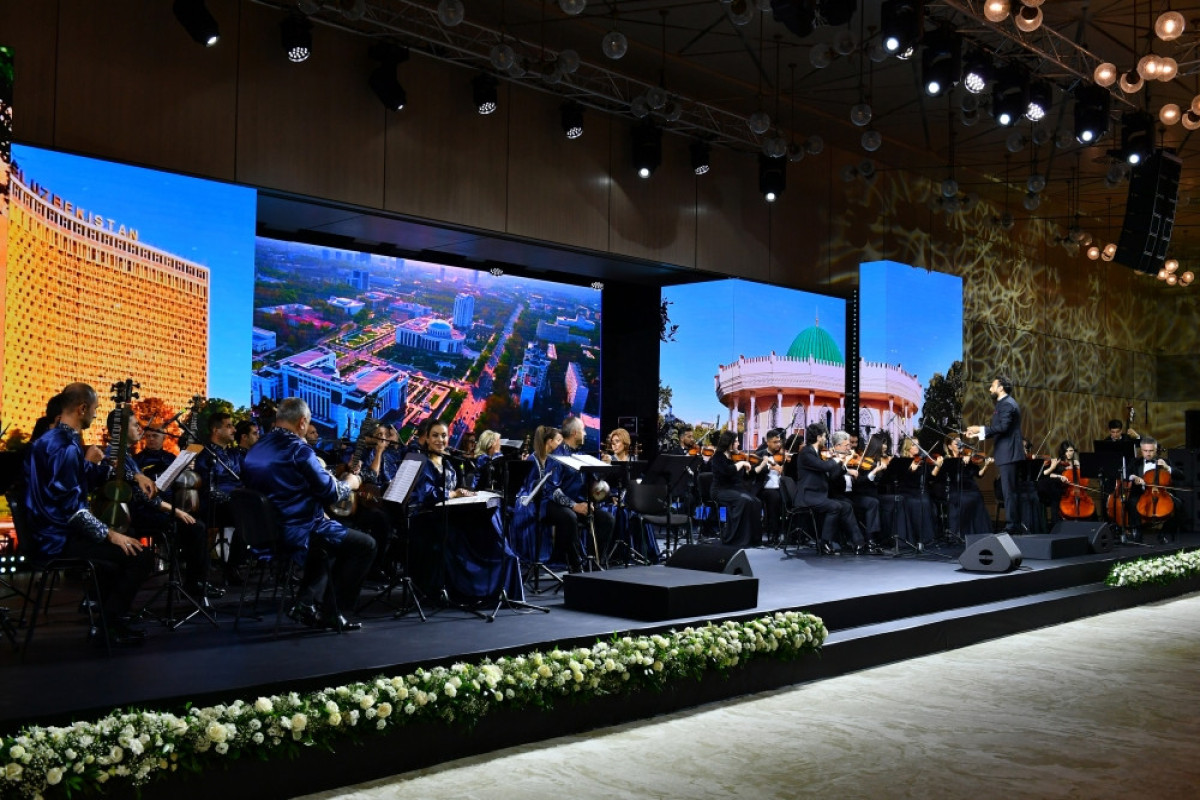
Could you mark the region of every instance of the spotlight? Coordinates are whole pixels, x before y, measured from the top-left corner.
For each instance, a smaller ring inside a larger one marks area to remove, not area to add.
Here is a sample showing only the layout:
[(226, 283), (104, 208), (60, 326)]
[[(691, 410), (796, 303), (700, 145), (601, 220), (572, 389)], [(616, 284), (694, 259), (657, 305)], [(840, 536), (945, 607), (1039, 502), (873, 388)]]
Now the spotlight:
[(584, 134), (583, 117), (583, 107), (575, 101), (567, 101), (562, 104), (560, 111), (561, 125), (567, 139), (572, 140), (580, 138)]
[(291, 14), (280, 22), (281, 43), (288, 60), (294, 63), (302, 63), (310, 57), (312, 50), (312, 24), (307, 18), (299, 14)]
[(922, 75), (927, 96), (937, 97), (957, 84), (962, 74), (962, 55), (961, 38), (951, 30), (937, 30), (926, 35), (924, 48), (922, 54)]
[(1120, 156), (1131, 165), (1137, 165), (1150, 156), (1153, 148), (1154, 126), (1154, 120), (1150, 115), (1144, 112), (1126, 112), (1122, 117), (1121, 145)]
[(661, 164), (662, 150), (662, 130), (650, 122), (645, 122), (633, 128), (631, 132), (633, 166), (641, 178), (649, 178)]
[(786, 188), (786, 168), (787, 160), (780, 158), (772, 158), (759, 154), (759, 188), (765, 200), (770, 203), (776, 201)]
[(1005, 68), (1000, 74), (993, 89), (992, 114), (997, 123), (1006, 127), (1013, 124), (1026, 113), (1029, 103), (1029, 90), (1026, 78), (1018, 69), (1010, 66)]
[(597, 291), (601, 291), (605, 288), (603, 282), (599, 281), (594, 281), (590, 284), (590, 288)]
[(498, 107), (498, 83), (495, 77), (486, 73), (479, 73), (472, 81), (472, 88), (473, 98), (477, 111), (481, 115), (488, 115), (494, 113)]
[(1074, 112), (1074, 133), (1076, 140), (1082, 144), (1091, 144), (1108, 133), (1111, 96), (1107, 89), (1097, 86), (1082, 85), (1075, 92), (1076, 101)]
[(923, 5), (910, 0), (884, 0), (880, 8), (881, 31), (884, 47), (891, 54), (901, 53), (915, 45), (920, 37), (922, 26), (921, 12)]
[(962, 73), (964, 87), (972, 94), (979, 94), (985, 91), (994, 74), (994, 68), (990, 57), (984, 52), (976, 50), (969, 53), (964, 60)]
[(380, 43), (370, 49), (370, 57), (379, 64), (369, 77), (369, 86), (383, 105), (390, 110), (402, 110), (407, 102), (406, 91), (397, 79), (396, 72), (398, 65), (406, 61), (409, 56), (408, 47)]
[(205, 0), (174, 0), (173, 11), (178, 21), (193, 40), (200, 44), (207, 46), (214, 46), (219, 41), (219, 28), (215, 19), (206, 7)]
[(710, 148), (709, 143), (697, 140), (691, 143), (689, 147), (692, 165), (695, 175), (699, 176), (708, 173), (711, 167)]
[(1037, 122), (1043, 119), (1050, 108), (1053, 98), (1053, 88), (1051, 84), (1045, 81), (1037, 81), (1030, 85), (1028, 101), (1024, 114), (1025, 118), (1033, 122)]

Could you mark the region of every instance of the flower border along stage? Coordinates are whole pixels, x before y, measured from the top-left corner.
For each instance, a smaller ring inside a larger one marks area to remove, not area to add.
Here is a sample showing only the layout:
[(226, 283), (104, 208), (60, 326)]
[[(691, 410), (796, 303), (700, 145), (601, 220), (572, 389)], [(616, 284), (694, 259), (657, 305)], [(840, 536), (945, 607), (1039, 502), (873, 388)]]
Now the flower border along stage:
[(297, 757), (305, 746), (333, 747), (384, 733), (406, 724), (438, 720), (470, 726), (497, 708), (551, 708), (558, 697), (589, 699), (647, 689), (662, 689), (681, 678), (699, 678), (710, 672), (723, 673), (755, 657), (770, 656), (788, 660), (819, 651), (828, 633), (821, 618), (793, 610), (745, 621), (729, 621), (646, 636), (616, 637), (593, 646), (462, 663), (299, 694), (295, 692), (174, 713), (119, 710), (99, 720), (62, 727), (33, 726), (0, 740), (0, 796), (36, 797), (48, 793), (127, 788), (181, 771), (199, 772), (229, 759)]
[(1115, 564), (1106, 580), (1106, 584), (1112, 586), (1122, 586), (1135, 588), (1155, 584), (1164, 585), (1190, 578), (1200, 577), (1200, 550), (1192, 550), (1168, 555), (1142, 559)]

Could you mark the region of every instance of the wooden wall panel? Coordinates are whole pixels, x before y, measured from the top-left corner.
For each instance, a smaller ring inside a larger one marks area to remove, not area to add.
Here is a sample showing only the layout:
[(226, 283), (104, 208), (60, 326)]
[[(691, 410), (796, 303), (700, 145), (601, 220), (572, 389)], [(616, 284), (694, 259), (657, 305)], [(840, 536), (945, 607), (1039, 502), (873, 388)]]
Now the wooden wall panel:
[[(712, 169), (698, 184), (696, 212), (697, 237), (696, 264), (698, 269), (732, 276), (764, 281), (770, 276), (769, 235), (769, 212), (758, 189), (757, 163), (754, 155), (715, 149), (712, 153)], [(813, 264), (797, 264), (793, 274), (782, 284), (796, 286), (811, 278), (815, 270)]]
[(44, 0), (44, 2), (0, 2), (0, 43), (14, 48), (14, 79), (13, 116), (14, 136), (17, 141), (47, 147), (54, 147), (54, 132), (57, 71), (57, 23), (60, 0)]
[(387, 115), (385, 185), (385, 208), (400, 213), (484, 229), (505, 230), (507, 212), (507, 155), (510, 119), (523, 111), (514, 107), (515, 96), (506, 80), (498, 85), (498, 110), (484, 117), (473, 111), (471, 80), (478, 72), (452, 67), (415, 54), (400, 69), (401, 82), (409, 94), (409, 106), (401, 112)]
[(245, 2), (242, 7), (242, 28), (237, 123), (237, 181), (376, 208), (383, 207), (385, 117), (388, 113), (366, 85), (372, 64), (367, 54), (370, 41), (317, 26), (313, 30), (313, 54), (305, 63), (290, 64), (280, 48), (279, 11)]
[(708, 176), (696, 176), (691, 166), (687, 140), (677, 135), (664, 134), (662, 142), (662, 163), (649, 179), (641, 179), (632, 168), (631, 126), (619, 122), (613, 125), (610, 146), (611, 181), (610, 208), (610, 249), (616, 253), (663, 263), (692, 267), (696, 261), (696, 204), (697, 186)]
[(169, 3), (147, 3), (142, 0), (117, 0), (107, 3), (88, 3), (63, 0), (58, 41), (57, 95), (55, 105), (55, 146), (111, 159), (228, 180), (234, 180), (235, 108), (237, 90), (238, 18), (242, 6), (232, 0), (210, 3), (210, 8), (219, 21), (222, 39), (210, 49), (194, 43), (174, 18)]
[(513, 89), (514, 107), (523, 110), (510, 118), (507, 186), (508, 190), (508, 223), (505, 231), (516, 235), (600, 251), (609, 249), (610, 177), (610, 142), (612, 119), (606, 115), (585, 112), (583, 137), (568, 141), (561, 129), (560, 98), (538, 92)]

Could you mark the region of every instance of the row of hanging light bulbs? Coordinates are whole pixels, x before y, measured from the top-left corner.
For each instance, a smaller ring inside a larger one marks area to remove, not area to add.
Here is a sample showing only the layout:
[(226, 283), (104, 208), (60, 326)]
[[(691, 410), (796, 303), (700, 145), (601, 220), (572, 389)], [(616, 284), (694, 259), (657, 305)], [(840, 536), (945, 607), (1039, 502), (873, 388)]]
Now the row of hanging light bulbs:
[(1015, 25), (1021, 32), (1030, 33), (1041, 27), (1043, 20), (1043, 14), (1041, 8), (1045, 0), (1021, 0), (1019, 5), (1014, 14), (1010, 0), (987, 0), (984, 6), (984, 17), (994, 23), (1000, 23), (1007, 19), (1011, 13)]
[(1195, 277), (1194, 272), (1190, 270), (1179, 272), (1180, 265), (1177, 259), (1172, 258), (1165, 261), (1163, 266), (1156, 275), (1157, 279), (1173, 286), (1179, 285), (1184, 287), (1188, 286), (1194, 281)]

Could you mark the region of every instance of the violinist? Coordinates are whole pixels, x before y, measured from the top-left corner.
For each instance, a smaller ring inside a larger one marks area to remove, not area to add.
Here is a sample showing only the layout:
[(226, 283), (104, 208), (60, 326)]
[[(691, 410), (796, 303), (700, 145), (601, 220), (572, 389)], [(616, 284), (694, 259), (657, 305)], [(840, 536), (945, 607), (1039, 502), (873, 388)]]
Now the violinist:
[(844, 464), (844, 457), (823, 457), (822, 453), (826, 447), (828, 434), (824, 424), (814, 423), (807, 426), (805, 433), (805, 445), (801, 447), (796, 458), (798, 466), (797, 490), (792, 504), (797, 507), (806, 507), (825, 515), (817, 550), (823, 555), (834, 555), (837, 551), (833, 542), (840, 538), (852, 542), (856, 553), (868, 552), (865, 539), (860, 531), (850, 500), (830, 498), (830, 481), (843, 480), (849, 473)]
[(991, 526), (982, 495), (977, 484), (977, 478), (982, 477), (993, 460), (968, 446), (955, 436), (947, 436), (943, 442), (947, 456), (941, 470), (946, 482), (949, 530), (952, 535), (961, 538), (971, 534), (991, 533)]
[(782, 531), (783, 502), (781, 492), (781, 482), (785, 463), (789, 457), (784, 453), (782, 444), (783, 428), (773, 428), (767, 432), (764, 443), (755, 453), (761, 458), (759, 472), (761, 482), (758, 491), (758, 496), (764, 508), (764, 532), (769, 542), (777, 540)]
[(71, 383), (60, 394), (59, 421), (30, 445), (24, 464), (25, 492), (24, 502), (35, 558), (47, 560), (60, 556), (89, 559), (99, 567), (96, 572), (103, 612), (102, 633), (114, 645), (137, 645), (144, 637), (144, 631), (130, 627), (123, 619), (129, 612), (138, 589), (153, 569), (153, 558), (137, 539), (110, 529), (88, 509), (87, 492), (102, 483), (107, 471), (101, 464), (104, 454), (100, 447), (83, 445), (81, 433), (94, 423), (98, 402), (97, 392), (85, 383)]
[[(1158, 441), (1146, 435), (1140, 439), (1139, 456), (1127, 470), (1131, 486), (1126, 508), (1128, 513), (1128, 538), (1135, 542), (1142, 542), (1142, 528), (1165, 522), (1173, 510), (1173, 500), (1168, 491), (1158, 488), (1181, 480), (1179, 471), (1172, 466), (1168, 460), (1158, 455)], [(1159, 536), (1161, 542), (1166, 540), (1165, 530)], [(1152, 497), (1161, 492), (1157, 498)], [(1152, 503), (1151, 498), (1158, 501)]]
[(713, 496), (717, 503), (727, 508), (727, 522), (722, 543), (730, 546), (743, 547), (759, 547), (762, 543), (762, 504), (746, 486), (746, 479), (751, 473), (753, 467), (747, 458), (734, 458), (740, 455), (735, 431), (725, 430), (717, 436), (714, 455), (711, 460), (713, 476)]
[[(855, 458), (851, 458), (847, 465), (857, 469), (858, 475), (853, 482), (853, 490), (849, 496), (859, 522), (864, 528), (868, 537), (868, 544), (873, 543), (881, 550), (887, 538), (883, 526), (885, 519), (879, 488), (879, 478), (890, 462), (888, 441), (885, 435), (869, 436), (866, 448)], [(850, 433), (851, 448), (857, 453), (858, 435)]]
[(903, 502), (902, 524), (904, 531), (901, 537), (921, 550), (932, 544), (936, 538), (936, 529), (932, 490), (945, 462), (944, 456), (932, 457), (926, 453), (915, 438), (910, 437), (902, 440), (900, 454), (912, 460), (899, 481), (898, 490)]
[(830, 438), (830, 449), (832, 456), (846, 465), (846, 474), (830, 481), (830, 495), (832, 499), (849, 501), (854, 511), (857, 524), (866, 532), (865, 541), (859, 552), (881, 555), (880, 534), (880, 505), (877, 495), (858, 495), (857, 488), (861, 480), (871, 484), (870, 473), (880, 471), (884, 468), (873, 464), (870, 468), (862, 466), (862, 459), (854, 452), (855, 436), (845, 431), (835, 431)]

